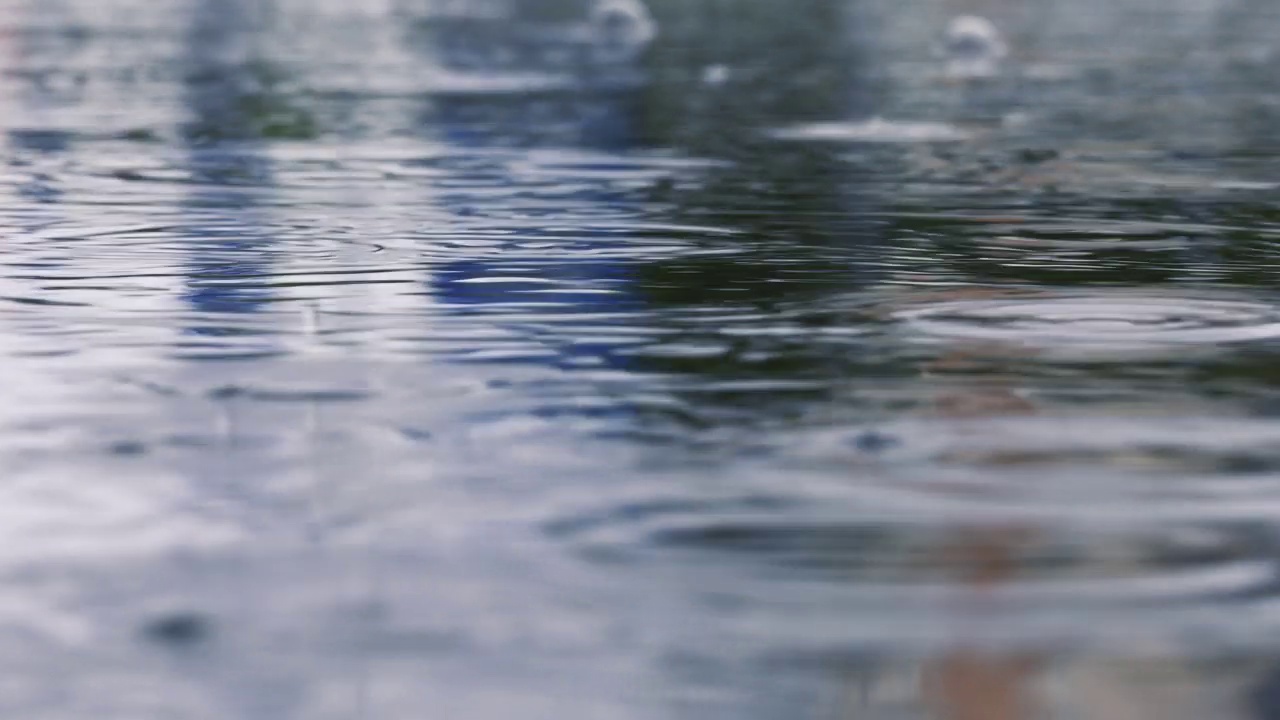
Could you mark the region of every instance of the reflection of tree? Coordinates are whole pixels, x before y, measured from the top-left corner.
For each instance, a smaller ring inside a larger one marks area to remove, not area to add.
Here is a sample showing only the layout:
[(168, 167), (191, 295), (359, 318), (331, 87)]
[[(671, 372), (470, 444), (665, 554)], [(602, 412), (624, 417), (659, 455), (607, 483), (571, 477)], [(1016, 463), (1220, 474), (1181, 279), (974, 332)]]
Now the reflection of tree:
[[(643, 135), (657, 144), (687, 147), (697, 154), (735, 154), (758, 142), (757, 132), (768, 125), (810, 119), (830, 119), (868, 112), (867, 80), (857, 75), (863, 63), (849, 31), (847, 3), (836, 0), (798, 0), (782, 3), (769, 0), (647, 0), (661, 30), (645, 64), (652, 82), (644, 96)], [(722, 66), (729, 71), (724, 83), (707, 83), (707, 69)]]
[(302, 139), (314, 137), (317, 131), (313, 116), (297, 98), (289, 96), (288, 77), (278, 65), (268, 60), (265, 47), (267, 26), (263, 3), (244, 0), (203, 0), (196, 7), (186, 45), (187, 65), (184, 77), (193, 116), (185, 130), (188, 138), (195, 143), (208, 143), (226, 140), (249, 140), (283, 138)]
[[(728, 340), (703, 322), (679, 320), (684, 310), (718, 308), (743, 314), (780, 312), (781, 306), (803, 307), (866, 285), (873, 263), (863, 261), (880, 233), (869, 218), (874, 204), (863, 192), (862, 184), (832, 148), (801, 149), (770, 146), (761, 133), (775, 125), (864, 114), (874, 93), (849, 26), (846, 3), (832, 0), (800, 0), (794, 4), (763, 0), (647, 0), (661, 31), (644, 61), (648, 83), (639, 94), (635, 124), (638, 141), (726, 161), (685, 186), (656, 187), (652, 198), (669, 208), (662, 220), (688, 226), (732, 231), (731, 237), (681, 237), (696, 251), (638, 266), (636, 291), (659, 322), (674, 332), (663, 343), (725, 343), (726, 352), (711, 357), (635, 357), (634, 367), (680, 376), (714, 379), (805, 379), (840, 376), (849, 366), (799, 332), (792, 338), (741, 337)], [(760, 416), (770, 415), (767, 393), (699, 394), (692, 414), (681, 413), (683, 420), (693, 420), (702, 405), (715, 416), (715, 409), (757, 403)]]
[[(734, 235), (688, 240), (699, 251), (647, 263), (638, 270), (638, 292), (672, 333), (663, 343), (721, 344), (725, 351), (713, 356), (668, 357), (644, 356), (635, 361), (642, 369), (709, 381), (753, 380), (762, 382), (821, 381), (835, 386), (876, 370), (855, 344), (836, 342), (822, 331), (859, 323), (858, 314), (837, 311), (841, 298), (873, 285), (878, 272), (877, 256), (882, 237), (873, 201), (840, 158), (828, 153), (787, 150), (776, 154), (738, 154), (731, 165), (709, 171), (697, 186), (671, 194), (672, 219), (682, 224), (732, 230)], [(824, 393), (820, 390), (771, 392), (762, 386), (747, 392), (708, 393), (701, 389), (688, 398), (695, 415), (733, 408), (761, 420), (781, 416)], [(697, 311), (715, 309), (724, 320), (707, 324)], [(773, 325), (775, 333), (753, 332), (753, 324)]]

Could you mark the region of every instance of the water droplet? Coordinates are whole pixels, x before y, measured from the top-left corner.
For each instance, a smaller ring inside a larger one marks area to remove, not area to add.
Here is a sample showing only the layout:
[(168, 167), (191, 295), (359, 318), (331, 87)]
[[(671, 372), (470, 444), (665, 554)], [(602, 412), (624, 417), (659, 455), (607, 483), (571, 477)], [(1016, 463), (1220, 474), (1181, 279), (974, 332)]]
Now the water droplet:
[(140, 441), (132, 441), (126, 440), (112, 443), (108, 447), (108, 452), (113, 455), (125, 457), (132, 457), (144, 455), (148, 452), (146, 444)]
[(1000, 32), (992, 22), (980, 16), (963, 15), (952, 19), (944, 31), (942, 39), (942, 51), (948, 63), (948, 74), (954, 77), (972, 78), (989, 77), (998, 71), (1000, 62), (1008, 55), (1008, 48)]
[(656, 26), (647, 8), (637, 0), (598, 0), (591, 9), (589, 20), (595, 53), (599, 61), (610, 63), (630, 62), (651, 43), (657, 34)]
[(206, 640), (212, 631), (211, 622), (207, 617), (193, 612), (176, 612), (163, 615), (145, 623), (142, 630), (144, 637), (159, 644), (176, 647), (193, 645)]

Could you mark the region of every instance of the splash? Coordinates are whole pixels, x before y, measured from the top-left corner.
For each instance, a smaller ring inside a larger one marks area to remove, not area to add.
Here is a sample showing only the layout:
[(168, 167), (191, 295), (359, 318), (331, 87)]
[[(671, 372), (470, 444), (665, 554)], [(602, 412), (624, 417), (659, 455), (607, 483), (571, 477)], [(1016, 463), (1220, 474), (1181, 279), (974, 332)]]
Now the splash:
[(598, 0), (591, 9), (588, 20), (593, 51), (597, 61), (611, 64), (632, 62), (650, 45), (657, 35), (657, 27), (646, 6), (638, 0)]
[(947, 75), (959, 78), (976, 78), (989, 77), (998, 73), (1001, 63), (1008, 54), (1008, 47), (997, 27), (986, 18), (970, 15), (963, 15), (952, 19), (944, 31), (941, 41), (941, 51), (947, 62)]

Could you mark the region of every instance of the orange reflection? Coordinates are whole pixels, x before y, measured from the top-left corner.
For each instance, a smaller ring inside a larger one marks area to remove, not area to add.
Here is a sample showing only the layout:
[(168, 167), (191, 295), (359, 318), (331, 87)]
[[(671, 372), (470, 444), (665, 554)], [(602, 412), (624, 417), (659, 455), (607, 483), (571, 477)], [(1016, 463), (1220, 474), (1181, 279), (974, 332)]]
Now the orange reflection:
[[(1033, 654), (991, 651), (959, 646), (924, 661), (914, 693), (932, 717), (942, 720), (1023, 720), (1042, 715), (1034, 690), (1043, 662)], [(1021, 553), (1041, 536), (1037, 527), (1013, 523), (981, 526), (966, 526), (955, 529), (935, 551), (936, 559), (957, 585), (956, 594), (965, 601), (960, 606), (981, 609), (1004, 585), (1018, 579)], [(981, 378), (978, 382), (962, 382), (962, 389), (942, 391), (933, 402), (932, 413), (961, 423), (967, 419), (1035, 414), (1037, 407), (1020, 393), (1013, 379), (990, 374), (991, 360), (1014, 359), (1029, 354), (1027, 349), (998, 344), (981, 343), (958, 347), (921, 368), (925, 377)], [(963, 297), (1001, 295), (1006, 291), (975, 289), (947, 292), (948, 296)], [(1002, 463), (1001, 457), (987, 457), (985, 462)], [(844, 718), (857, 717), (857, 713), (845, 711)], [(964, 623), (964, 610), (954, 620)]]
[[(927, 704), (937, 717), (947, 720), (1018, 720), (1033, 717), (1035, 704), (1030, 689), (1039, 663), (1036, 658), (1024, 655), (1002, 655), (962, 649), (941, 655), (925, 664), (921, 690)], [(1016, 525), (960, 529), (940, 551), (944, 565), (954, 571), (965, 592), (977, 594), (979, 599), (1018, 576), (1018, 552), (1038, 535), (1034, 528)], [(1023, 415), (1035, 412), (1035, 407), (1008, 384), (997, 382), (961, 391), (944, 393), (935, 403), (936, 412), (942, 416), (957, 419), (1003, 415)], [(992, 350), (1004, 351), (1010, 348), (983, 347), (955, 351), (930, 364), (927, 372), (955, 372), (973, 364), (974, 351), (989, 358)]]
[(1034, 705), (1029, 690), (1037, 664), (1034, 658), (1020, 657), (998, 657), (962, 651), (946, 655), (929, 664), (923, 682), (923, 693), (936, 716), (948, 720), (1020, 720), (1033, 717)]

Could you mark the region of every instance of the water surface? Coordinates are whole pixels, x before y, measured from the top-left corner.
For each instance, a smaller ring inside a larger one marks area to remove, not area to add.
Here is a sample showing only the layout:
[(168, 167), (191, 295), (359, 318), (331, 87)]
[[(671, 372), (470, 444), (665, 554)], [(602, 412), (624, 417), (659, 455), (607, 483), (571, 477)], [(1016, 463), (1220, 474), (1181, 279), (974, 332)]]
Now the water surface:
[(2, 713), (9, 717), (356, 718), (1272, 718), (1278, 711), (1280, 444), (1277, 162), (1276, 12), (1264, 2), (973, 3), (1008, 32), (1012, 54), (992, 77), (954, 78), (933, 50), (951, 6), (860, 0), (650, 2), (660, 35), (645, 53), (621, 63), (593, 52), (581, 26), (587, 3), (339, 2), (335, 0), (14, 0), (0, 22), (0, 371), (6, 394), (0, 413)]

